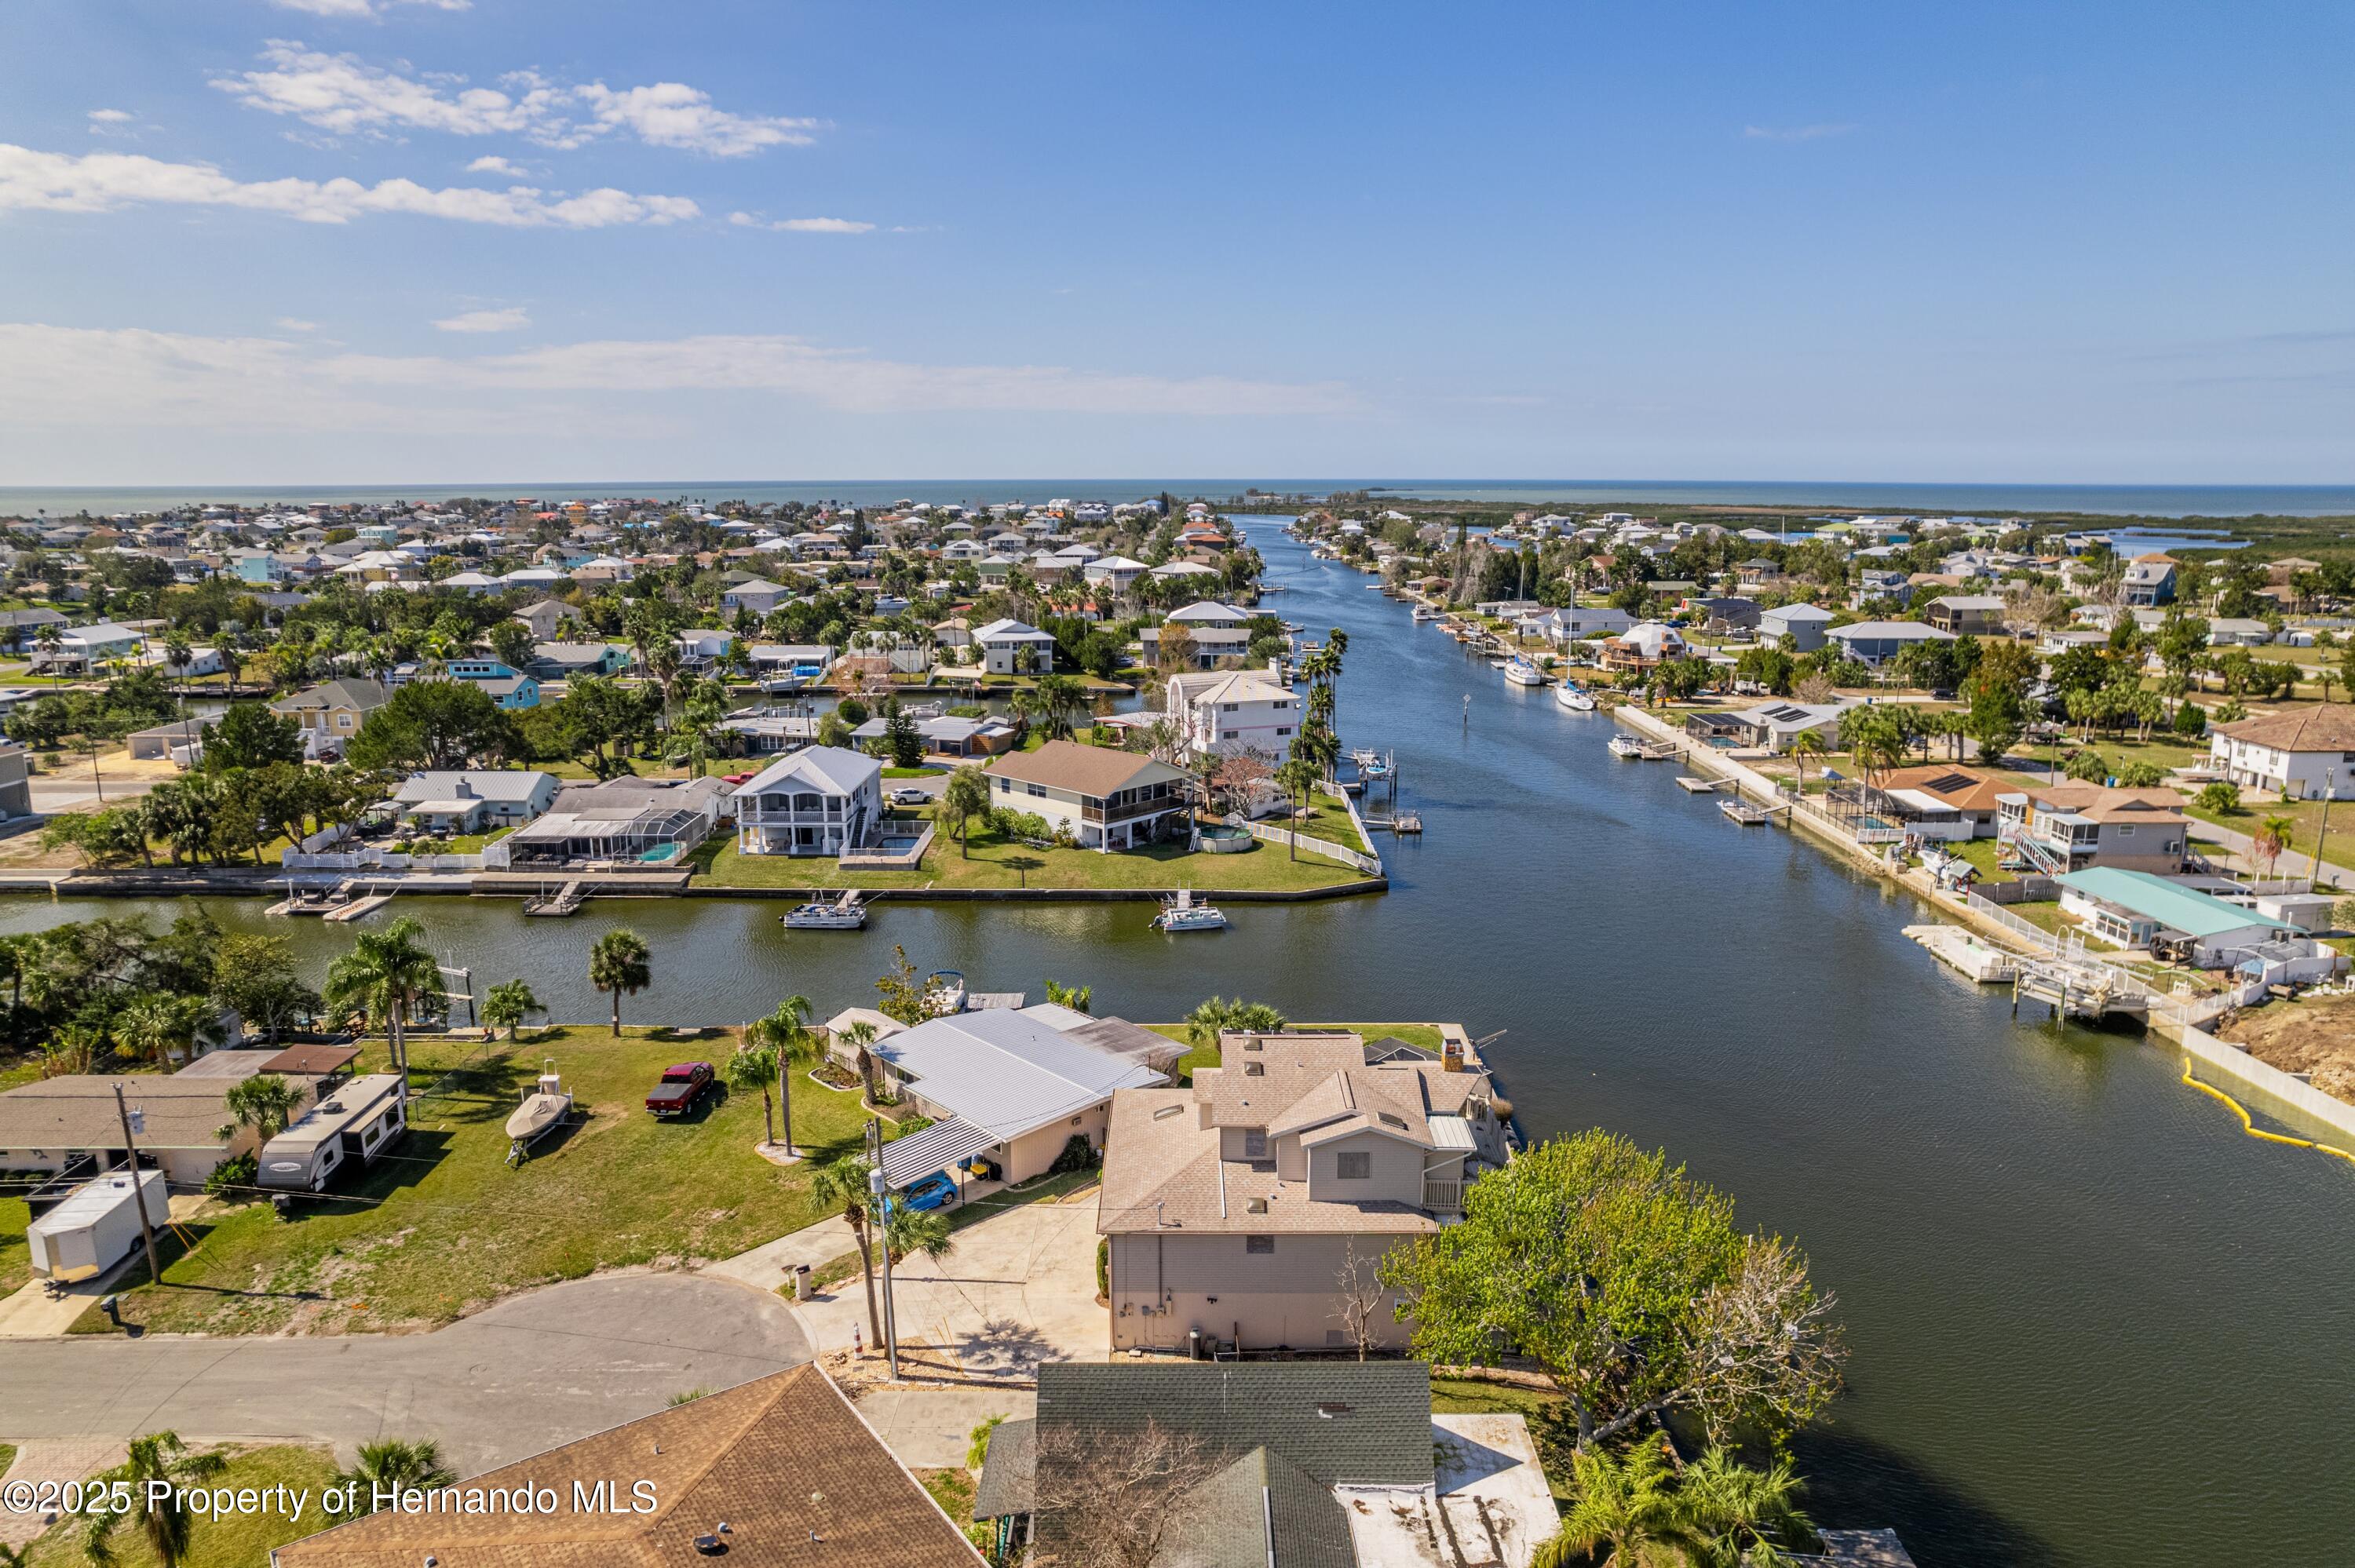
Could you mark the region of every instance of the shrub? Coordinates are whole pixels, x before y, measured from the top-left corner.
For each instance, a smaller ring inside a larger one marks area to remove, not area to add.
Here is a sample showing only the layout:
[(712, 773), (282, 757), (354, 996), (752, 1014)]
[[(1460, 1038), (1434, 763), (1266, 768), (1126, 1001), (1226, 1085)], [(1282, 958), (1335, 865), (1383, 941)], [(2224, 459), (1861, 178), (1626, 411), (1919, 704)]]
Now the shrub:
[(2195, 738), (2205, 734), (2208, 720), (2205, 711), (2197, 705), (2187, 701), (2179, 706), (2172, 726), (2179, 736)]
[(2195, 803), (2203, 810), (2221, 815), (2237, 813), (2241, 806), (2240, 789), (2236, 784), (2220, 780), (2205, 785), (2195, 797)]
[(1073, 1134), (1067, 1140), (1066, 1144), (1050, 1167), (1049, 1174), (1092, 1171), (1099, 1165), (1099, 1157), (1085, 1134)]
[(251, 1152), (222, 1161), (205, 1180), (205, 1189), (208, 1193), (220, 1195), (233, 1189), (253, 1187), (258, 1174), (258, 1157)]
[(1108, 1262), (1109, 1258), (1109, 1237), (1100, 1239), (1096, 1254), (1096, 1276), (1099, 1296), (1109, 1297)]

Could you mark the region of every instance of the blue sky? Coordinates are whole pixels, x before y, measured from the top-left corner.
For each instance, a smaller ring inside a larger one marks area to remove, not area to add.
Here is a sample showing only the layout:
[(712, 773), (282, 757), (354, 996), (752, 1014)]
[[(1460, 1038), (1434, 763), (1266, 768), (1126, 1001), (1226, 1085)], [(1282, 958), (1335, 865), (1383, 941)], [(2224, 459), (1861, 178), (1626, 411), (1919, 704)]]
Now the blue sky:
[(2355, 479), (2354, 12), (2345, 6), (1380, 5), (969, 6), (495, 0), (16, 0), (0, 26), (0, 484), (1188, 475), (2325, 482)]

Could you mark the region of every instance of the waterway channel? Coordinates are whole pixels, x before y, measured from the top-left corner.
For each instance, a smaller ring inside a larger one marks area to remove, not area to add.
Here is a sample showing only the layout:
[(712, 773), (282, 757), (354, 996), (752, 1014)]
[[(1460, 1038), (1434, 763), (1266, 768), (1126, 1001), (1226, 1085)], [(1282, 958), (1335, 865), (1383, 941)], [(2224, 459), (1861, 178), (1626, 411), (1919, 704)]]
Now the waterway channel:
[[(2179, 1085), (2175, 1057), (2140, 1037), (2012, 1022), (2008, 995), (1959, 982), (1899, 934), (1919, 907), (1780, 830), (1733, 828), (1661, 765), (1617, 762), (1604, 748), (1610, 724), (1511, 685), (1342, 567), (1314, 561), (1269, 518), (1246, 529), (1271, 565), (1270, 607), (1319, 636), (1337, 624), (1351, 633), (1338, 709), (1345, 744), (1393, 748), (1425, 839), (1381, 846), (1393, 883), (1387, 895), (1296, 906), (1241, 906), (1228, 932), (1167, 938), (1148, 928), (1149, 906), (885, 906), (864, 934), (783, 933), (772, 902), (596, 903), (572, 920), (526, 920), (509, 901), (401, 900), (445, 956), (474, 966), (478, 987), (521, 974), (561, 1019), (604, 1016), (582, 972), (595, 936), (627, 923), (654, 946), (655, 982), (626, 1009), (634, 1018), (734, 1024), (798, 991), (825, 1012), (867, 999), (896, 941), (919, 967), (961, 969), (977, 990), (1039, 990), (1043, 978), (1093, 984), (1097, 1012), (1166, 1021), (1211, 992), (1269, 1001), (1300, 1019), (1453, 1019), (1503, 1036), (1488, 1052), (1532, 1137), (1599, 1123), (1658, 1146), (1738, 1196), (1745, 1221), (1795, 1236), (1839, 1304), (1853, 1343), (1852, 1388), (1798, 1450), (1819, 1520), (1896, 1525), (1922, 1563), (2124, 1564), (2355, 1562), (2355, 1175), (2343, 1163), (2249, 1139), (2223, 1108)], [(0, 930), (129, 909), (125, 902), (17, 899), (0, 906)], [(345, 928), (284, 922), (317, 969), (350, 942)], [(258, 902), (215, 902), (224, 925), (261, 926)]]

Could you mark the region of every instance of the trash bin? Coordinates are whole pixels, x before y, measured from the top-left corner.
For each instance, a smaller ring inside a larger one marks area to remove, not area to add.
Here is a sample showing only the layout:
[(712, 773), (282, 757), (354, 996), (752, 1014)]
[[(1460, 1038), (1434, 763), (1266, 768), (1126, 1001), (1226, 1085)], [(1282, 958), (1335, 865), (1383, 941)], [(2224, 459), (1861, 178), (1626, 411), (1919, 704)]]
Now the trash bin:
[(796, 1301), (808, 1301), (814, 1298), (815, 1289), (811, 1266), (805, 1263), (794, 1266), (793, 1272), (793, 1283), (794, 1298)]

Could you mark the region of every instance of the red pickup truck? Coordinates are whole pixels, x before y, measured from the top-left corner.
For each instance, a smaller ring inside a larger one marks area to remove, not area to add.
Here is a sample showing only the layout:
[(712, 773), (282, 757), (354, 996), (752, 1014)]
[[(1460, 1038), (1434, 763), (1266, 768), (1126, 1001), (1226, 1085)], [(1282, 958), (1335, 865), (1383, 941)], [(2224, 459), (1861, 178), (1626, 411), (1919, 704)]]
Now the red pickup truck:
[(665, 1070), (658, 1085), (645, 1098), (645, 1107), (657, 1117), (679, 1116), (690, 1111), (712, 1086), (715, 1080), (714, 1069), (709, 1063), (699, 1061), (671, 1065)]

